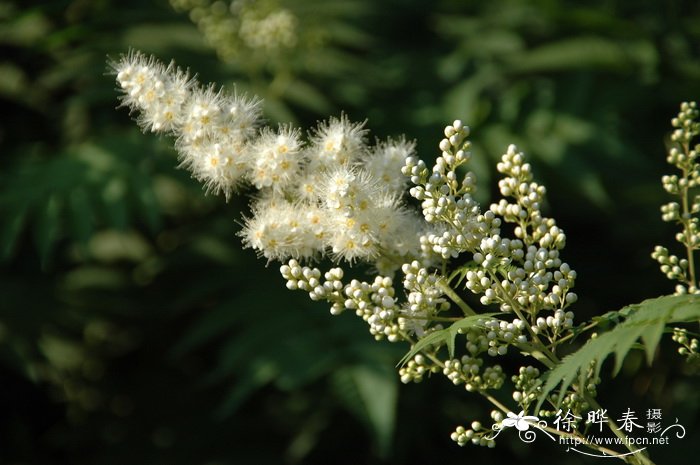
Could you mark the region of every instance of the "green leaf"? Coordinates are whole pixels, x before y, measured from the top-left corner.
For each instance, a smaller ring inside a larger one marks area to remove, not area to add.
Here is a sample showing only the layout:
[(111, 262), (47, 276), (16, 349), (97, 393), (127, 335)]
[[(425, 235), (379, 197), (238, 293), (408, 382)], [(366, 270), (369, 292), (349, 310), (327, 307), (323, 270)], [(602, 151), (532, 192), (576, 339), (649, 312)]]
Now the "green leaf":
[(633, 64), (631, 57), (626, 54), (624, 48), (616, 42), (596, 36), (583, 36), (564, 39), (557, 42), (551, 42), (525, 52), (512, 55), (511, 63), (511, 70), (519, 72), (556, 71), (574, 69), (593, 69), (597, 68), (617, 70), (624, 69)]
[(588, 341), (577, 351), (565, 357), (549, 374), (539, 399), (535, 411), (539, 410), (549, 394), (559, 385), (561, 392), (565, 392), (577, 376), (581, 385), (588, 369), (593, 363), (596, 378), (600, 372), (604, 360), (611, 354), (615, 354), (614, 376), (618, 373), (627, 354), (634, 347), (637, 340), (641, 339), (648, 363), (651, 363), (663, 332), (667, 324), (695, 321), (700, 321), (700, 297), (691, 295), (673, 295), (651, 299), (625, 307), (618, 312), (607, 313), (602, 318), (612, 322), (616, 316), (628, 315), (626, 319), (611, 330)]
[(69, 193), (69, 204), (70, 222), (74, 236), (85, 246), (88, 242), (90, 237), (93, 232), (93, 226), (94, 220), (93, 213), (93, 208), (90, 203), (89, 195), (86, 189), (81, 186), (77, 186), (73, 191)]
[(398, 378), (389, 365), (372, 364), (374, 365), (359, 365), (346, 368), (337, 372), (333, 379), (335, 391), (342, 399), (351, 412), (372, 429), (375, 435), (381, 457), (387, 457), (391, 449), (391, 445), (395, 424), (398, 393)]
[(13, 253), (18, 239), (23, 227), (27, 213), (26, 208), (7, 216), (0, 228), (0, 258), (4, 260), (9, 258)]
[(431, 346), (439, 347), (444, 344), (447, 345), (450, 358), (454, 357), (455, 347), (455, 337), (463, 330), (473, 327), (483, 327), (483, 320), (492, 317), (499, 313), (483, 313), (485, 314), (472, 315), (459, 320), (447, 328), (440, 330), (434, 331), (419, 340), (403, 358), (399, 361), (398, 366), (402, 366), (417, 354), (422, 351)]
[(42, 264), (46, 267), (54, 243), (58, 238), (60, 227), (60, 215), (62, 208), (61, 198), (53, 193), (49, 198), (42, 211), (37, 223), (35, 233), (35, 242), (41, 258)]

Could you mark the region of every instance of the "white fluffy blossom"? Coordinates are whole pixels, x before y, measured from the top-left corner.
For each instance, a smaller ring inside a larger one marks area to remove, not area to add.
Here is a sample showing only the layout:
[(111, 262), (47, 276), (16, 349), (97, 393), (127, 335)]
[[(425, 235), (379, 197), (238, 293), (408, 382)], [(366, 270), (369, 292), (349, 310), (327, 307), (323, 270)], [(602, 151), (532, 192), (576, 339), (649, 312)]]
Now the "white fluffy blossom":
[(326, 227), (321, 212), (311, 207), (299, 208), (299, 206), (277, 198), (274, 197), (260, 200), (253, 205), (253, 215), (246, 220), (244, 229), (240, 232), (244, 243), (257, 251), (268, 260), (280, 260), (292, 257), (297, 259), (304, 258), (311, 258), (323, 251), (325, 245)]
[(301, 150), (303, 145), (300, 139), (300, 132), (288, 125), (280, 127), (276, 132), (264, 127), (258, 138), (250, 147), (248, 151), (248, 161), (251, 168), (250, 178), (253, 185), (259, 189), (270, 187), (276, 190), (281, 191), (297, 182), (302, 164)]
[(344, 113), (340, 118), (331, 117), (328, 121), (320, 123), (311, 138), (311, 144), (307, 154), (313, 168), (328, 169), (357, 162), (366, 152), (365, 137), (367, 130), (363, 128), (365, 123), (351, 123)]
[(391, 139), (385, 142), (377, 144), (371, 151), (362, 165), (379, 180), (387, 190), (394, 193), (403, 194), (407, 186), (408, 180), (406, 177), (401, 175), (401, 169), (405, 164), (407, 158), (413, 156), (415, 151), (415, 142), (408, 142), (403, 137), (395, 141)]
[(177, 139), (176, 147), (180, 155), (181, 165), (191, 171), (194, 177), (203, 182), (209, 191), (216, 193), (222, 192), (228, 197), (238, 184), (244, 179), (251, 167), (246, 158), (247, 146), (254, 135), (260, 118), (260, 100), (236, 93), (230, 94), (216, 89), (212, 86), (202, 87), (185, 72), (175, 67), (173, 63), (167, 66), (138, 52), (131, 52), (112, 64), (119, 86), (123, 92), (122, 103), (138, 114), (137, 122), (147, 131), (172, 133)]

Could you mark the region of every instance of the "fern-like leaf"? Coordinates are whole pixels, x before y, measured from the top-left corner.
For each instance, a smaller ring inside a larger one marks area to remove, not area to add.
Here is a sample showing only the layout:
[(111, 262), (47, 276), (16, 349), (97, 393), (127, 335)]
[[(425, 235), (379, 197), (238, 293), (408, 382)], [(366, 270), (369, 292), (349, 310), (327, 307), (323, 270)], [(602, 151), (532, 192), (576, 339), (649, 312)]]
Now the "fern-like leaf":
[(535, 410), (538, 411), (549, 394), (559, 385), (562, 393), (578, 378), (579, 385), (583, 386), (588, 369), (594, 363), (595, 378), (599, 375), (604, 360), (611, 354), (615, 354), (615, 362), (613, 370), (613, 377), (618, 373), (627, 354), (640, 338), (646, 354), (647, 362), (651, 364), (662, 334), (667, 324), (700, 320), (700, 297), (691, 295), (672, 295), (647, 300), (626, 307), (613, 314), (627, 317), (611, 330), (587, 341), (579, 350), (567, 356), (549, 373)]
[(418, 341), (404, 357), (399, 361), (398, 366), (402, 366), (420, 352), (431, 346), (439, 347), (444, 344), (447, 346), (450, 358), (454, 358), (455, 346), (455, 339), (458, 334), (468, 328), (473, 327), (483, 327), (485, 320), (499, 313), (484, 313), (463, 318), (457, 321), (447, 328), (432, 332)]

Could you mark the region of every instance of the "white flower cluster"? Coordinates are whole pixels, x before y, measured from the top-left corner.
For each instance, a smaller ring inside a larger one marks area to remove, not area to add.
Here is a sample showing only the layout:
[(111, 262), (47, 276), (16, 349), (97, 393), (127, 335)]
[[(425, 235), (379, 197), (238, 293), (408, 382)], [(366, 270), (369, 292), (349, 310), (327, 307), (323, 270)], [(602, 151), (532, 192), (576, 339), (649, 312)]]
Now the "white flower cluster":
[[(137, 52), (131, 52), (113, 65), (119, 86), (123, 92), (122, 103), (140, 114), (137, 121), (146, 130), (171, 134), (177, 138), (176, 145), (183, 165), (192, 171), (194, 177), (206, 184), (207, 188), (215, 193), (223, 192), (227, 197), (249, 172), (252, 160), (249, 148), (260, 118), (260, 101), (236, 94), (229, 95), (210, 87), (203, 88), (172, 63), (166, 67), (154, 59)], [(283, 128), (280, 132), (280, 137), (296, 137), (295, 133)]]
[(239, 35), (246, 45), (253, 49), (258, 49), (275, 50), (281, 48), (289, 48), (295, 46), (297, 41), (297, 18), (288, 9), (279, 9), (259, 18), (255, 11), (246, 11), (241, 15), (240, 24)]
[(304, 144), (299, 131), (285, 124), (274, 130), (260, 125), (260, 101), (236, 94), (231, 95), (210, 87), (203, 88), (172, 64), (167, 67), (139, 53), (131, 53), (112, 65), (123, 94), (122, 103), (139, 114), (138, 121), (146, 130), (174, 134), (182, 165), (188, 169), (214, 193), (223, 192), (227, 197), (242, 183), (252, 184), (260, 191), (241, 235), (246, 244), (268, 259), (318, 258), (330, 252), (334, 258), (349, 261), (364, 260), (387, 272), (395, 269), (408, 258), (420, 255), (419, 237), (424, 227), (418, 217), (402, 206), (401, 199), (406, 180), (399, 171), (405, 159), (413, 155), (414, 145), (402, 139), (382, 142), (373, 147), (366, 146), (363, 124), (351, 123), (345, 115), (322, 123), (310, 135), (310, 143)]
[(284, 8), (276, 1), (261, 2), (252, 0), (236, 0), (229, 2), (218, 0), (168, 0), (176, 11), (188, 12), (190, 18), (198, 27), (208, 44), (214, 48), (222, 59), (231, 61), (246, 53), (253, 55), (258, 59), (266, 59), (283, 50), (287, 51), (297, 46), (300, 37), (299, 18), (288, 9)]

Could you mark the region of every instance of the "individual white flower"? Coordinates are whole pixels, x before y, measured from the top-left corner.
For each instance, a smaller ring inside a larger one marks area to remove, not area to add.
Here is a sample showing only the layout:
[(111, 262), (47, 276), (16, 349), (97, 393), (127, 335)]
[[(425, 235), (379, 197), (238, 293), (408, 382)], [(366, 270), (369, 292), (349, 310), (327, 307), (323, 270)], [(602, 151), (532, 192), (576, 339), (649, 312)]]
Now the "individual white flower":
[(312, 166), (322, 168), (331, 168), (356, 162), (366, 152), (365, 141), (365, 135), (367, 131), (364, 127), (365, 122), (361, 123), (351, 123), (346, 115), (342, 114), (339, 118), (331, 117), (328, 121), (320, 123), (317, 129), (312, 133), (310, 146), (307, 155), (311, 161)]
[(200, 88), (194, 88), (184, 106), (183, 111), (183, 118), (179, 136), (180, 136), (180, 143), (186, 144), (204, 140), (205, 139), (216, 135), (224, 125), (224, 105), (225, 101), (221, 91), (216, 90), (212, 85), (204, 89)]
[(329, 172), (319, 187), (320, 197), (327, 208), (342, 212), (348, 215), (360, 214), (373, 206), (376, 199), (383, 194), (381, 186), (367, 170), (346, 165), (342, 165)]
[(295, 193), (301, 200), (313, 203), (317, 203), (321, 201), (321, 188), (323, 183), (327, 176), (327, 173), (320, 171), (314, 171), (307, 169), (302, 171), (301, 177), (297, 183)]
[(302, 143), (299, 136), (299, 131), (294, 129), (290, 125), (282, 126), (275, 132), (268, 128), (262, 130), (259, 137), (250, 147), (248, 151), (249, 164), (251, 168), (251, 181), (259, 189), (270, 187), (277, 191), (281, 191), (297, 181), (301, 167), (302, 159), (301, 155)]
[(378, 252), (378, 242), (376, 236), (376, 232), (366, 216), (361, 215), (357, 216), (349, 216), (337, 211), (330, 211), (328, 221), (328, 243), (333, 254), (336, 259), (342, 259), (351, 263), (357, 260), (367, 260), (377, 256)]
[(245, 178), (249, 170), (249, 166), (247, 162), (245, 143), (241, 135), (233, 134), (217, 143), (211, 141), (197, 142), (187, 145), (181, 144), (177, 145), (180, 151), (181, 165), (190, 170), (195, 178), (204, 183), (207, 191), (216, 194), (223, 192), (228, 200), (231, 193)]
[(385, 142), (377, 144), (370, 152), (363, 164), (363, 166), (391, 192), (402, 194), (406, 187), (409, 179), (401, 173), (401, 169), (405, 164), (406, 158), (414, 155), (415, 149), (415, 141), (408, 142), (403, 137), (395, 141), (391, 139)]
[(239, 131), (247, 137), (253, 136), (257, 128), (260, 124), (262, 111), (262, 100), (257, 97), (250, 97), (243, 93), (239, 93), (234, 90), (233, 94), (224, 94), (221, 106), (223, 111), (222, 118), (223, 126), (218, 130), (223, 133), (230, 131)]

